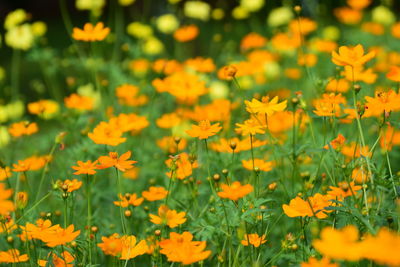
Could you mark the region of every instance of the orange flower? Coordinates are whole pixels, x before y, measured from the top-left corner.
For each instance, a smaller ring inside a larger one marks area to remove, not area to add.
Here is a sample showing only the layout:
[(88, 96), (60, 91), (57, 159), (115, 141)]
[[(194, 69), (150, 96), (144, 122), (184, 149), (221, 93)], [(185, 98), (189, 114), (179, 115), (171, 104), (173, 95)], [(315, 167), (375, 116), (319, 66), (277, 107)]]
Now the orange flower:
[[(396, 130), (390, 125), (388, 125), (386, 130), (383, 130), (384, 133), (380, 140), (380, 144), (381, 148), (391, 151), (393, 145), (400, 145), (400, 131)], [(1, 173), (0, 176), (1, 178)]]
[(90, 23), (86, 23), (83, 28), (83, 30), (75, 27), (74, 26), (72, 36), (75, 40), (88, 42), (101, 41), (105, 39), (108, 35), (110, 32), (110, 28), (104, 26), (103, 22), (99, 22), (94, 26)]
[[(265, 161), (262, 159), (256, 159), (258, 158), (254, 159), (254, 168), (256, 168), (262, 171), (267, 172), (272, 170), (274, 163), (271, 161)], [(242, 166), (248, 170), (253, 170), (253, 160), (251, 159), (247, 160), (242, 160)]]
[(372, 260), (376, 262), (381, 265), (396, 266), (400, 266), (400, 256), (398, 252), (400, 248), (400, 236), (398, 232), (393, 232), (386, 228), (381, 228), (376, 236), (372, 236), (368, 235), (361, 243), (363, 250), (363, 254), (366, 259)]
[(185, 61), (184, 64), (187, 67), (198, 72), (209, 73), (213, 72), (215, 69), (216, 68), (212, 58), (208, 58), (196, 57), (197, 58), (192, 58)]
[(81, 161), (77, 161), (77, 165), (79, 166), (72, 166), (71, 168), (75, 170), (77, 171), (72, 174), (76, 175), (85, 174), (92, 175), (96, 173), (97, 165), (95, 165), (99, 162), (97, 160), (93, 162), (90, 160), (89, 160), (85, 162)]
[(320, 52), (329, 53), (329, 55), (332, 51), (337, 49), (337, 43), (333, 41), (321, 39), (314, 39), (311, 43), (310, 45), (312, 49)]
[(335, 150), (340, 150), (343, 144), (345, 143), (346, 139), (342, 134), (338, 134), (337, 138), (336, 138), (329, 143), (329, 146), (327, 145), (324, 146), (324, 149), (329, 149), (330, 147)]
[(12, 175), (12, 173), (10, 167), (6, 166), (2, 167), (0, 167), (0, 181), (6, 180), (7, 179), (11, 177)]
[(353, 169), (351, 177), (356, 183), (361, 184), (366, 183), (369, 179), (371, 177), (371, 173), (366, 170), (367, 168), (363, 166), (362, 167), (356, 168)]
[[(240, 139), (235, 137), (235, 138), (228, 139), (222, 138), (217, 142), (213, 143), (210, 144), (210, 148), (216, 151), (221, 152), (231, 153), (236, 152), (247, 151), (251, 149), (251, 146), (250, 137), (244, 138), (246, 139), (240, 140)], [(263, 146), (268, 143), (267, 141), (263, 141), (255, 139), (255, 137), (253, 137), (253, 148), (259, 147)]]
[(152, 223), (157, 224), (165, 224), (169, 226), (170, 228), (174, 228), (182, 224), (187, 220), (185, 217), (186, 213), (184, 212), (179, 212), (178, 214), (176, 210), (171, 210), (165, 205), (161, 205), (158, 210), (158, 216), (151, 214), (149, 214), (150, 220)]
[(164, 114), (158, 119), (156, 121), (157, 126), (161, 128), (168, 129), (169, 129), (180, 124), (182, 120), (180, 116), (179, 116), (175, 113), (170, 113), (168, 114)]
[(368, 84), (374, 84), (378, 76), (374, 71), (372, 68), (364, 69), (364, 67), (362, 66), (357, 66), (353, 67), (349, 66), (345, 66), (342, 75), (344, 75), (344, 78), (350, 81), (354, 79), (355, 83), (356, 81), (360, 81), (364, 82)]
[(330, 198), (334, 200), (336, 199), (342, 202), (344, 198), (347, 197), (354, 195), (354, 196), (358, 193), (356, 192), (362, 189), (362, 186), (355, 185), (354, 181), (350, 182), (350, 184), (347, 182), (340, 182), (338, 183), (339, 187), (329, 186), (330, 190), (326, 193)]
[(300, 79), (302, 74), (301, 75), (301, 70), (297, 68), (288, 68), (284, 70), (284, 74), (287, 78), (291, 79), (296, 80)]
[(24, 226), (20, 226), (22, 232), (20, 236), (19, 236), (23, 242), (24, 241), (34, 239), (42, 240), (43, 242), (43, 237), (45, 237), (54, 234), (59, 227), (59, 225), (52, 225), (52, 222), (49, 220), (38, 219), (36, 222), (36, 225), (31, 223), (26, 223), (26, 225)]
[(142, 192), (142, 196), (148, 201), (155, 201), (163, 199), (168, 195), (168, 191), (163, 187), (157, 187), (151, 186), (148, 191), (144, 191)]
[(329, 258), (342, 260), (356, 261), (362, 259), (362, 248), (359, 244), (358, 240), (359, 236), (357, 228), (351, 225), (339, 230), (328, 227), (324, 228), (321, 232), (321, 240), (313, 240), (313, 247), (323, 255)]
[(170, 75), (162, 79), (158, 78), (152, 81), (152, 84), (156, 89), (158, 93), (166, 92), (174, 96), (178, 102), (183, 104), (192, 105), (197, 102), (199, 97), (207, 93), (209, 89), (207, 88), (205, 83), (199, 76), (195, 74), (182, 71), (174, 72)]
[(372, 2), (372, 0), (346, 0), (347, 4), (354, 9), (360, 10), (364, 9), (369, 6)]
[(74, 93), (69, 96), (64, 98), (64, 102), (66, 107), (71, 109), (75, 109), (79, 111), (83, 111), (92, 110), (94, 107), (94, 102), (93, 98), (86, 96), (82, 96)]
[(136, 237), (132, 235), (129, 236), (122, 236), (121, 240), (122, 242), (122, 249), (120, 259), (122, 260), (126, 260), (134, 258), (139, 255), (143, 255), (147, 252), (148, 248), (147, 244), (145, 240), (141, 240), (138, 244), (137, 241)]
[[(78, 190), (82, 185), (82, 181), (77, 181), (79, 180), (75, 179), (72, 180), (67, 179), (63, 181), (58, 181), (58, 184), (59, 188), (68, 192), (72, 192)], [(65, 188), (67, 189), (64, 189)]]
[(11, 263), (24, 262), (28, 261), (29, 258), (27, 254), (20, 255), (20, 251), (16, 249), (11, 249), (7, 251), (0, 251), (0, 263)]
[(51, 264), (48, 264), (48, 261), (44, 260), (38, 260), (38, 265), (43, 267), (47, 266), (62, 267), (74, 267), (74, 263), (73, 263), (75, 259), (73, 255), (67, 251), (65, 250), (64, 252), (63, 250), (60, 256), (62, 257), (57, 256), (57, 254), (55, 253), (50, 252), (48, 255), (48, 259), (51, 259)]
[(272, 45), (276, 50), (281, 51), (293, 51), (301, 45), (301, 40), (300, 35), (296, 34), (284, 33), (277, 33), (272, 37), (271, 41)]
[(196, 121), (206, 120), (213, 121), (229, 121), (230, 117), (231, 110), (238, 104), (236, 103), (232, 103), (228, 100), (224, 99), (217, 99), (206, 105), (199, 106), (195, 106), (193, 112), (189, 112), (186, 114), (182, 110), (182, 115)]
[(48, 161), (49, 162), (52, 158), (46, 155), (44, 156), (34, 156), (27, 158), (23, 160), (18, 160), (18, 164), (13, 164), (13, 171), (16, 172), (20, 172), (33, 171), (38, 170), (44, 167)]
[(267, 39), (261, 35), (253, 32), (252, 32), (248, 34), (241, 40), (240, 46), (242, 50), (246, 50), (254, 48), (259, 48), (265, 46)]
[(366, 32), (376, 35), (383, 35), (385, 32), (385, 28), (382, 24), (374, 22), (366, 22), (362, 24), (361, 29)]
[(329, 94), (323, 94), (322, 98), (318, 99), (317, 99), (313, 102), (316, 110), (312, 111), (319, 116), (339, 116), (340, 114), (341, 109), (340, 104), (345, 104), (346, 102), (345, 98), (340, 94), (337, 94), (331, 93)]
[[(171, 136), (165, 136), (160, 139), (157, 140), (157, 146), (161, 148), (163, 150), (171, 154), (175, 154), (179, 151), (181, 151), (186, 148), (187, 144), (187, 143), (186, 139), (180, 138), (182, 139), (176, 139), (175, 137)], [(179, 140), (179, 142), (176, 141)]]
[(243, 185), (238, 181), (234, 181), (231, 185), (222, 184), (221, 187), (222, 191), (217, 193), (219, 197), (231, 199), (231, 200), (236, 201), (241, 198), (242, 198), (247, 195), (253, 191), (253, 186), (249, 184)]
[(6, 216), (11, 212), (15, 210), (15, 207), (13, 201), (7, 199), (10, 198), (12, 196), (13, 192), (13, 190), (11, 189), (5, 189), (5, 185), (2, 183), (0, 183), (0, 215)]
[(136, 162), (138, 161), (128, 160), (129, 159), (131, 155), (131, 151), (127, 151), (127, 152), (123, 154), (119, 157), (117, 152), (109, 152), (109, 156), (103, 156), (99, 157), (98, 162), (99, 160), (99, 165), (96, 167), (99, 169), (103, 169), (113, 167), (123, 172), (127, 170), (128, 169), (132, 168), (134, 163), (138, 163)]
[(160, 253), (166, 255), (169, 262), (179, 262), (184, 265), (188, 265), (208, 258), (211, 253), (211, 250), (204, 251), (206, 245), (206, 241), (192, 241), (193, 235), (189, 232), (186, 231), (180, 234), (173, 232), (170, 233), (170, 238), (160, 241), (159, 245), (161, 249), (160, 248)]
[(241, 244), (245, 246), (247, 246), (250, 244), (254, 246), (254, 247), (258, 247), (262, 244), (266, 243), (268, 241), (264, 238), (266, 237), (265, 234), (261, 236), (260, 236), (256, 233), (252, 233), (254, 234), (245, 234), (243, 238), (243, 240), (241, 240)]
[(328, 83), (326, 86), (326, 91), (333, 92), (343, 93), (347, 92), (350, 88), (350, 84), (348, 80), (346, 79), (336, 79), (332, 78)]
[(136, 180), (138, 177), (140, 172), (140, 168), (139, 168), (135, 166), (131, 168), (126, 170), (123, 174), (123, 177), (129, 179)]
[[(7, 217), (3, 217), (2, 220), (3, 220), (2, 224), (0, 228), (0, 234), (11, 234), (14, 230), (18, 229), (18, 227), (15, 223), (15, 221), (7, 216)], [(3, 219), (5, 218), (5, 220)]]
[(197, 26), (195, 25), (186, 25), (188, 26), (183, 26), (178, 29), (174, 32), (174, 37), (177, 41), (182, 42), (186, 42), (190, 41), (194, 39), (198, 36), (199, 32), (199, 30)]
[(24, 135), (31, 135), (37, 132), (38, 132), (38, 127), (36, 123), (30, 123), (26, 121), (21, 121), (23, 122), (14, 123), (10, 126), (8, 130), (10, 134), (14, 137), (20, 137)]
[(318, 60), (318, 57), (314, 54), (302, 54), (298, 56), (298, 58), (297, 62), (299, 66), (305, 66), (312, 67), (316, 65)]
[(399, 39), (400, 37), (400, 22), (396, 22), (398, 23), (393, 24), (391, 30), (391, 32), (392, 36)]
[(301, 34), (303, 35), (307, 35), (317, 29), (317, 23), (314, 21), (306, 17), (300, 17), (297, 19), (292, 20), (289, 24), (289, 28), (292, 33), (296, 35), (296, 36)]
[(16, 205), (18, 209), (24, 209), (26, 206), (28, 202), (28, 193), (23, 191), (19, 191), (21, 192), (17, 192), (15, 199)]
[(131, 131), (132, 134), (138, 133), (149, 125), (149, 123), (146, 117), (144, 116), (139, 116), (133, 113), (129, 114), (120, 113), (117, 117), (115, 117), (111, 118), (109, 122), (110, 127), (113, 128), (118, 129), (123, 132), (126, 132)]
[(390, 70), (386, 75), (387, 78), (395, 82), (400, 82), (400, 67), (398, 66), (391, 66)]
[(290, 201), (289, 205), (284, 204), (282, 207), (285, 214), (289, 217), (303, 217), (308, 216), (310, 217), (314, 216), (320, 219), (326, 218), (328, 215), (325, 213), (332, 212), (332, 210), (325, 210), (325, 208), (330, 206), (331, 202), (330, 201), (330, 197), (318, 193), (313, 196), (309, 196), (308, 200), (304, 200), (299, 197), (298, 196)]
[(369, 96), (365, 96), (365, 98), (367, 102), (365, 105), (365, 110), (364, 117), (379, 116), (377, 117), (382, 116), (382, 114), (400, 110), (400, 96), (396, 92), (392, 90), (387, 90), (389, 91), (379, 91), (375, 92), (375, 97), (373, 98)]
[(236, 65), (229, 65), (222, 67), (218, 72), (218, 77), (223, 80), (229, 80), (229, 81), (234, 79), (238, 71), (238, 69)]
[(127, 139), (122, 137), (123, 132), (112, 125), (106, 122), (101, 122), (100, 124), (95, 127), (92, 133), (88, 133), (88, 137), (94, 142), (97, 144), (101, 144), (113, 146), (116, 146), (127, 141), (125, 140)]
[(375, 52), (371, 52), (365, 55), (364, 54), (364, 50), (363, 45), (359, 44), (354, 47), (341, 46), (339, 49), (339, 55), (336, 51), (332, 51), (332, 62), (337, 65), (340, 66), (353, 66), (351, 67), (359, 66), (364, 64), (370, 60), (375, 57)]
[(50, 247), (54, 247), (60, 245), (64, 245), (75, 240), (78, 235), (80, 234), (80, 230), (74, 232), (74, 225), (71, 225), (64, 229), (60, 227), (56, 228), (54, 232), (44, 233), (42, 233), (42, 235), (41, 240), (46, 243), (46, 246)]
[(246, 110), (251, 113), (256, 114), (260, 113), (263, 114), (267, 114), (265, 115), (270, 116), (273, 114), (278, 111), (282, 111), (286, 108), (287, 104), (287, 100), (283, 101), (279, 103), (277, 102), (279, 101), (278, 96), (275, 96), (270, 102), (268, 96), (263, 96), (262, 101), (256, 100), (258, 99), (253, 98), (251, 102), (246, 100), (245, 99)]
[(116, 95), (118, 98), (120, 104), (130, 106), (141, 106), (147, 103), (148, 101), (148, 97), (144, 95), (138, 95), (140, 89), (136, 86), (128, 84), (124, 84), (116, 88)]
[(176, 72), (181, 72), (183, 69), (183, 65), (182, 67), (181, 63), (174, 59), (170, 60), (164, 59), (157, 59), (153, 64), (153, 70), (158, 73), (163, 73), (166, 75), (170, 75)]
[(98, 243), (97, 246), (101, 248), (101, 249), (105, 255), (117, 256), (121, 253), (123, 244), (119, 234), (115, 233), (108, 237), (101, 237), (101, 239), (103, 243)]
[(174, 159), (171, 158), (165, 161), (165, 164), (171, 169), (175, 169), (173, 173), (171, 172), (167, 172), (166, 175), (172, 179), (177, 178), (181, 180), (193, 174), (193, 169), (198, 167), (198, 165), (197, 161), (192, 162), (189, 158), (189, 156), (186, 152), (182, 152), (184, 153), (181, 153)]
[(363, 15), (362, 11), (348, 7), (341, 7), (334, 9), (334, 14), (338, 19), (341, 22), (345, 24), (352, 24), (350, 25), (356, 24), (360, 22), (363, 16)]
[(29, 113), (33, 114), (38, 115), (46, 119), (51, 117), (58, 112), (59, 108), (59, 104), (56, 101), (52, 100), (38, 100), (40, 101), (30, 103), (27, 105)]
[(353, 158), (354, 157), (358, 158), (362, 156), (363, 157), (370, 157), (372, 153), (369, 148), (369, 146), (361, 147), (356, 143), (354, 142), (352, 142), (348, 145), (344, 145), (342, 148), (340, 152), (344, 155), (349, 158)]
[(301, 263), (301, 267), (341, 267), (336, 263), (330, 263), (330, 259), (326, 257), (325, 257), (320, 260), (315, 259), (317, 258), (311, 257), (310, 257), (308, 262), (303, 262)]
[(196, 137), (200, 139), (206, 139), (211, 136), (213, 136), (219, 132), (222, 128), (221, 126), (220, 128), (219, 123), (218, 123), (211, 125), (209, 120), (201, 120), (198, 125), (192, 125), (192, 128), (186, 131), (187, 134), (192, 137)]
[(114, 205), (118, 206), (127, 207), (130, 205), (135, 206), (139, 206), (144, 200), (142, 197), (140, 198), (137, 197), (137, 194), (133, 193), (133, 194), (126, 193), (125, 195), (119, 194), (118, 196), (120, 200), (121, 201), (113, 201)]
[(145, 75), (149, 69), (151, 64), (151, 62), (147, 59), (143, 58), (140, 58), (132, 60), (129, 63), (129, 69), (135, 74), (139, 76)]

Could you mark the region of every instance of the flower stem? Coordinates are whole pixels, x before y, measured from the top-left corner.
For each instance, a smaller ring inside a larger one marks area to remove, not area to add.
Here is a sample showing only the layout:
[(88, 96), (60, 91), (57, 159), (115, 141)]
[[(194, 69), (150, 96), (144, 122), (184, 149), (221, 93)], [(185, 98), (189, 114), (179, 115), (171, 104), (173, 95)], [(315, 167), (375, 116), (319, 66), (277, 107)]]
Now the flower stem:
[[(124, 216), (122, 207), (120, 204), (119, 208), (120, 212), (120, 217), (121, 219), (122, 229), (125, 236), (127, 232), (125, 224)], [(117, 176), (118, 189), (118, 193), (122, 195), (122, 185), (121, 180), (118, 169), (116, 168), (115, 168)]]
[(88, 173), (86, 176), (86, 187), (87, 193), (86, 191), (87, 203), (87, 221), (88, 231), (87, 235), (88, 245), (89, 263), (91, 266), (92, 262), (92, 253), (91, 234), (91, 213), (92, 215), (91, 206), (91, 185)]

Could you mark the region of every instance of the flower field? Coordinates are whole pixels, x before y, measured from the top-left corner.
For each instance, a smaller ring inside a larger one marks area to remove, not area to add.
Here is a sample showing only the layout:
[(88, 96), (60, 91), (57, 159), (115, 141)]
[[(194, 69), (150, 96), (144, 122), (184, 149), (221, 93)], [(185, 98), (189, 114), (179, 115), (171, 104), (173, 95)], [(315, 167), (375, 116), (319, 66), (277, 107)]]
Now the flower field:
[(400, 114), (400, 5), (395, 1), (351, 0), (301, 1), (240, 0), (236, 1), (162, 0), (58, 0), (58, 23), (52, 23), (26, 8), (11, 9), (2, 20), (0, 71), (0, 266), (228, 266), (282, 266), (325, 267), (400, 266)]

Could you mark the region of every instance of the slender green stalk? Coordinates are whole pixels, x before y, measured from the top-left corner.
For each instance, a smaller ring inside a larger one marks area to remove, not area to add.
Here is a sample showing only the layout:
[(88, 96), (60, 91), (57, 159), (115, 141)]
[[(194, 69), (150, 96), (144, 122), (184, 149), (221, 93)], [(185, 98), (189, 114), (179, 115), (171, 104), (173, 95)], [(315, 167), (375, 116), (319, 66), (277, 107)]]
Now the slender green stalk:
[(68, 197), (64, 198), (64, 228), (67, 228), (68, 222), (68, 198), (66, 198)]
[[(119, 205), (121, 223), (122, 225), (122, 229), (125, 236), (127, 232), (127, 230), (125, 225), (125, 221), (122, 207), (123, 206)], [(122, 185), (121, 180), (118, 169), (116, 168), (115, 168), (117, 176), (118, 190), (120, 192), (118, 192), (122, 197)]]
[[(42, 187), (43, 187), (44, 180), (47, 169), (49, 162), (47, 159), (45, 165), (43, 168), (41, 174), (41, 176), (37, 192), (35, 199), (35, 203), (37, 201), (40, 195)], [(49, 155), (50, 159), (53, 155), (57, 146), (58, 146), (57, 142), (55, 142), (52, 147), (50, 151)], [(54, 184), (54, 181), (52, 181), (53, 182)], [(51, 179), (53, 180), (53, 178)]]
[(91, 232), (91, 213), (92, 215), (91, 206), (91, 182), (89, 178), (89, 176), (87, 173), (86, 178), (86, 187), (87, 193), (86, 191), (87, 203), (87, 221), (88, 231), (87, 235), (88, 247), (89, 254), (88, 252), (89, 258), (89, 263), (91, 266), (92, 262), (92, 251)]
[(215, 197), (216, 196), (217, 196), (215, 189), (212, 183), (212, 179), (210, 170), (209, 153), (208, 148), (207, 139), (204, 139), (205, 148), (206, 150), (207, 166), (208, 176), (207, 180), (208, 180), (212, 191)]

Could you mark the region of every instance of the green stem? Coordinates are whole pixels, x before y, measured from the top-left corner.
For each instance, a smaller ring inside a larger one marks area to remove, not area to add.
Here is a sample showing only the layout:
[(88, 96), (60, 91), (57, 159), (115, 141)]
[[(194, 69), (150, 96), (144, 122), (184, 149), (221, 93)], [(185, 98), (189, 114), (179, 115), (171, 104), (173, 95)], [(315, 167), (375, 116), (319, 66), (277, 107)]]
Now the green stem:
[(89, 259), (89, 263), (91, 266), (92, 262), (92, 251), (91, 232), (91, 213), (92, 215), (91, 206), (91, 185), (88, 173), (86, 176), (87, 202), (87, 217), (88, 233), (88, 237), (87, 235), (88, 241)]
[[(43, 184), (45, 176), (49, 162), (47, 159), (44, 167), (43, 167), (40, 180), (38, 190), (35, 199), (36, 202), (38, 198), (39, 198)], [(56, 143), (54, 143), (51, 149), (49, 154), (49, 158), (51, 158), (53, 155), (56, 148), (58, 144)], [(53, 181), (52, 181), (53, 183), (55, 182)]]
[[(126, 235), (127, 231), (125, 224), (124, 216), (123, 211), (122, 205), (119, 205), (120, 216), (121, 220), (122, 228), (124, 235)], [(115, 168), (117, 176), (118, 190), (120, 192), (118, 192), (122, 197), (122, 185), (121, 180), (118, 169), (116, 168)]]
[(215, 189), (212, 183), (212, 179), (210, 170), (209, 153), (208, 148), (207, 139), (204, 139), (205, 147), (206, 151), (207, 165), (208, 176), (207, 180), (209, 180), (209, 183), (212, 191), (215, 197), (216, 196), (217, 196)]

